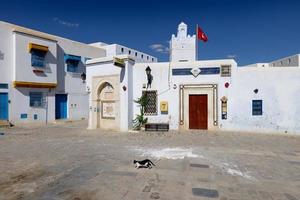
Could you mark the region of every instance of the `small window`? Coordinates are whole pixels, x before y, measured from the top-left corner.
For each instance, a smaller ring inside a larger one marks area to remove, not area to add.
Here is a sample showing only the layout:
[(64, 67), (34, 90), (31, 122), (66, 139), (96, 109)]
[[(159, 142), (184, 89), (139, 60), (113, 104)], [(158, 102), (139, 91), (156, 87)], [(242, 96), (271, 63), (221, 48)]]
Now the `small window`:
[(255, 116), (262, 115), (262, 100), (252, 100), (252, 115)]
[(136, 58), (138, 54), (136, 51), (135, 54)]
[(148, 100), (148, 104), (145, 106), (144, 111), (145, 115), (156, 115), (157, 113), (157, 91), (151, 90), (153, 91), (143, 91), (143, 95), (146, 94)]
[(32, 50), (31, 53), (31, 66), (36, 67), (45, 67), (45, 58), (46, 52), (37, 50)]
[(4, 83), (0, 83), (0, 89), (8, 89), (8, 84)]
[(149, 60), (149, 56), (147, 56), (147, 60)]
[(221, 77), (230, 77), (231, 75), (231, 66), (229, 65), (223, 65), (225, 66), (221, 66)]
[(154, 58), (152, 58), (152, 63), (154, 60)]
[(67, 67), (67, 71), (70, 72), (74, 72), (75, 73), (79, 71), (78, 68), (78, 64), (80, 63), (76, 60), (68, 60), (66, 61)]
[(289, 57), (288, 61), (289, 65), (291, 63), (291, 59)]
[(131, 50), (128, 51), (129, 55), (131, 54)]
[(30, 107), (42, 107), (43, 103), (42, 105), (43, 101), (43, 93), (41, 92), (31, 92), (29, 93), (30, 101)]
[(145, 57), (143, 56), (145, 55), (141, 54), (141, 58)]
[(124, 48), (121, 48), (121, 52), (123, 53), (124, 52)]
[(221, 104), (222, 120), (226, 120), (227, 118), (227, 101), (222, 101)]

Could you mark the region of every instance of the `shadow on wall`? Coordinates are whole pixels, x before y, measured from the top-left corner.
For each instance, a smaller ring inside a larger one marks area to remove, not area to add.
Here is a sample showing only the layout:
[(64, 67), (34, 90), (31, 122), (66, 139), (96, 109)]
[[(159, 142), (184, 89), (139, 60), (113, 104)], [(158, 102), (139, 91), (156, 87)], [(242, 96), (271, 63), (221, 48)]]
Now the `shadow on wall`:
[(125, 67), (123, 67), (122, 69), (121, 67), (120, 79), (120, 83), (124, 80), (125, 74)]
[(65, 78), (66, 74), (65, 67), (64, 55), (64, 51), (58, 44), (57, 46), (57, 87), (56, 89), (61, 92), (64, 91), (65, 85)]

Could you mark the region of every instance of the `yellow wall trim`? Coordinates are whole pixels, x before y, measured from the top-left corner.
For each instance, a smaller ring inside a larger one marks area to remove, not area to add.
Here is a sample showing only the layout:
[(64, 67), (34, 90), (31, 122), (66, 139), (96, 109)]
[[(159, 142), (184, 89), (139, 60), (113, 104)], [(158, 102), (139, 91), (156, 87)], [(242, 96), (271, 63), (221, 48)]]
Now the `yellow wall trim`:
[(28, 48), (30, 53), (32, 50), (33, 49), (42, 51), (47, 52), (48, 52), (48, 47), (46, 46), (41, 45), (32, 43), (29, 43), (29, 44)]
[(34, 88), (54, 88), (58, 85), (55, 83), (42, 83), (32, 82), (28, 82), (14, 81), (13, 84), (14, 87), (19, 87)]

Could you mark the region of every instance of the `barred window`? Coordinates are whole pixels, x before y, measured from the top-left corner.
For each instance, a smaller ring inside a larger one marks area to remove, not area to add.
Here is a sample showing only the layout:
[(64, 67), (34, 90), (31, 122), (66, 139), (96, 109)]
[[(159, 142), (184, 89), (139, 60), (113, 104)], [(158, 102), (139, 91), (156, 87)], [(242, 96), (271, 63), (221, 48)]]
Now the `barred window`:
[(156, 115), (157, 113), (157, 91), (155, 90), (151, 90), (153, 91), (143, 91), (143, 96), (144, 94), (146, 95), (148, 100), (148, 104), (145, 106), (144, 111), (145, 115)]
[(229, 65), (223, 65), (225, 66), (221, 66), (221, 77), (230, 77), (231, 75), (231, 66)]
[(252, 115), (256, 116), (258, 115), (262, 115), (262, 100), (252, 100)]
[(30, 107), (42, 107), (43, 103), (43, 93), (41, 92), (31, 92), (29, 93), (30, 101)]

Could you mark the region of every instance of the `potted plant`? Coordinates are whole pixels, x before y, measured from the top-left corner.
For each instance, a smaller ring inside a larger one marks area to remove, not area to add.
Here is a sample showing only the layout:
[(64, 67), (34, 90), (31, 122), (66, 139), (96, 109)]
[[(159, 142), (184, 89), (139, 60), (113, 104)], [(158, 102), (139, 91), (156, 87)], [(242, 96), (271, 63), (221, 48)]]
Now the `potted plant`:
[(149, 100), (145, 92), (141, 97), (136, 100), (133, 101), (138, 104), (140, 108), (140, 114), (136, 115), (136, 117), (133, 121), (133, 128), (136, 130), (143, 130), (145, 129), (145, 125), (149, 119), (144, 117), (144, 111), (145, 107), (148, 103)]

